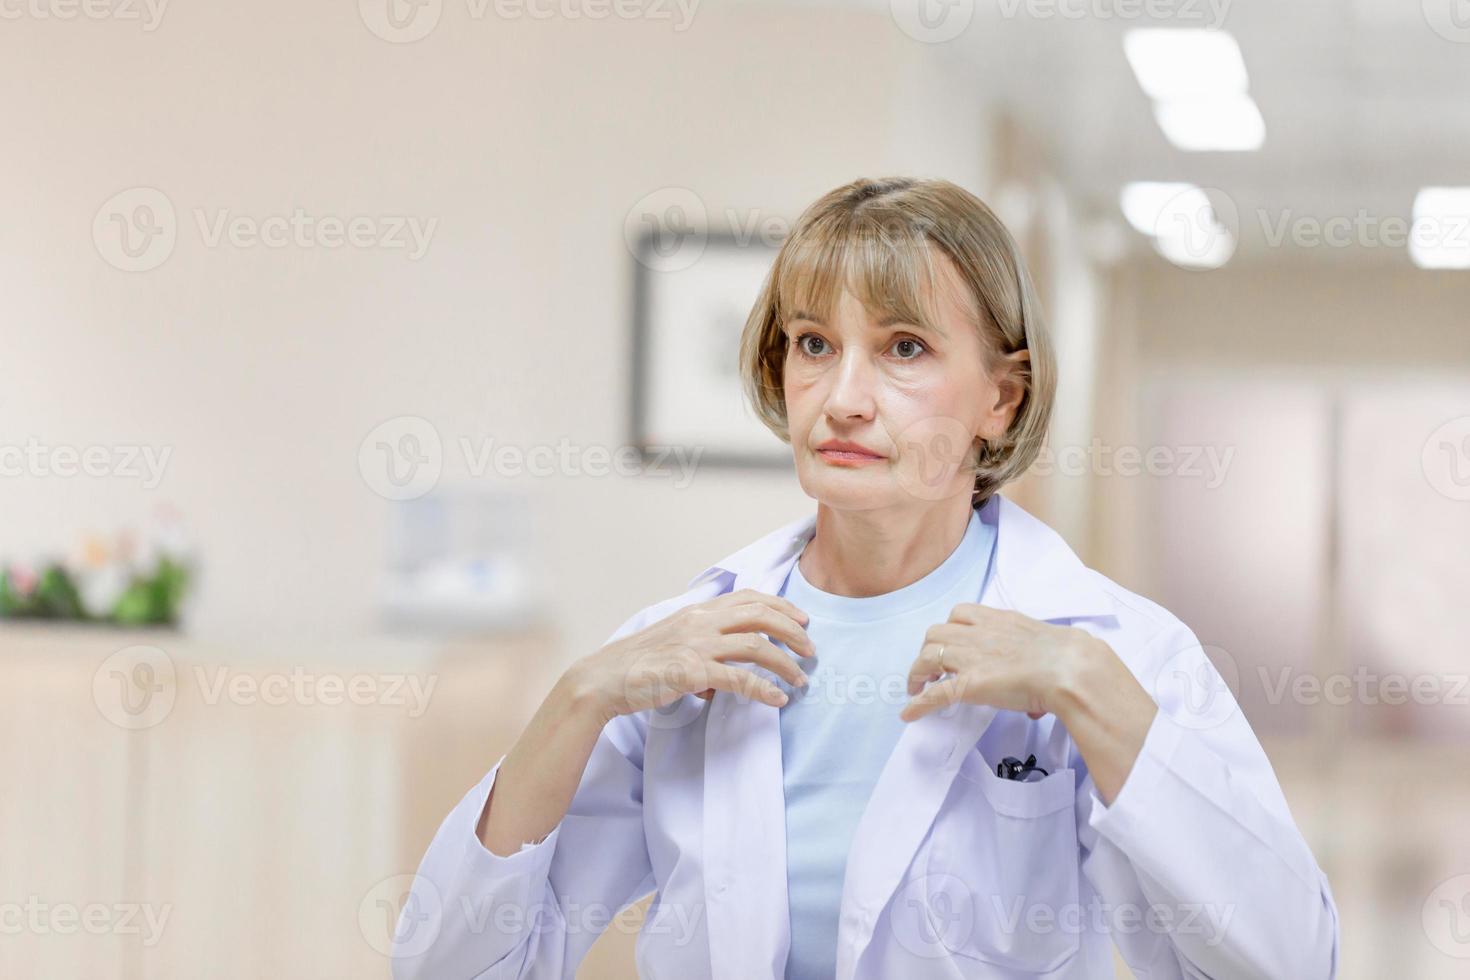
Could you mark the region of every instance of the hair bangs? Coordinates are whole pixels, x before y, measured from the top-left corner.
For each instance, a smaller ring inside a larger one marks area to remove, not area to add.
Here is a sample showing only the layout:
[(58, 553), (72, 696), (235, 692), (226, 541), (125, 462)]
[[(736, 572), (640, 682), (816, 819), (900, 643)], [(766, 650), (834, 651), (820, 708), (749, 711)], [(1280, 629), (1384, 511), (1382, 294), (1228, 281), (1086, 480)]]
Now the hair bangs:
[(933, 244), (921, 230), (909, 224), (871, 220), (873, 216), (864, 215), (843, 223), (820, 223), (806, 230), (801, 240), (790, 242), (777, 277), (776, 288), (779, 320), (783, 325), (801, 316), (829, 325), (834, 322), (842, 292), (850, 293), (875, 320), (891, 320), (918, 325), (942, 337), (945, 332), (924, 302), (938, 280), (932, 254)]

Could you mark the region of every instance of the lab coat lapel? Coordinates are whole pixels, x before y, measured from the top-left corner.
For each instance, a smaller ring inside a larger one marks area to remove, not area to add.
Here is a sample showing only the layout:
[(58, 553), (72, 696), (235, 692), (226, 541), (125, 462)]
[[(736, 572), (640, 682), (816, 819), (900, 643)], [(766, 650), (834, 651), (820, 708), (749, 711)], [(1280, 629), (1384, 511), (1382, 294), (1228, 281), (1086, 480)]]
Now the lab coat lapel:
[[(782, 976), (790, 945), (782, 758), (778, 707), (718, 691), (709, 704), (705, 741), (703, 849), (706, 910), (714, 980), (743, 980)], [(997, 712), (988, 706), (957, 704), (907, 724), (883, 770), (857, 828), (849, 856), (841, 903), (836, 974), (839, 980), (852, 980), (877, 920), (932, 825), (966, 752), (979, 740)], [(1112, 599), (1094, 583), (1087, 569), (1052, 529), (997, 493), (980, 510), (981, 519), (996, 525), (995, 565), (978, 602), (999, 609), (1015, 609), (1041, 621), (1113, 615)], [(814, 527), (815, 516), (791, 523), (696, 576), (698, 582), (719, 571), (734, 572), (729, 591), (748, 588), (775, 594)]]
[[(836, 978), (849, 980), (857, 975), (857, 963), (872, 940), (876, 920), (894, 893), (939, 812), (962, 761), (999, 712), (993, 707), (962, 703), (929, 713), (906, 727), (884, 767), (855, 833), (849, 854), (840, 912)], [(1112, 599), (1095, 585), (1085, 567), (1056, 532), (998, 493), (980, 509), (981, 519), (996, 524), (995, 565), (977, 602), (996, 609), (1014, 609), (1041, 621), (1114, 615)]]
[[(738, 698), (726, 691), (718, 691), (709, 703), (705, 742), (704, 797), (704, 883), (713, 980), (746, 980), (783, 975), (790, 944), (783, 771), (778, 708), (760, 701)], [(771, 565), (738, 571), (729, 591), (750, 587), (771, 594), (778, 592), (792, 561), (804, 540), (805, 522), (797, 522), (797, 533), (785, 536)]]

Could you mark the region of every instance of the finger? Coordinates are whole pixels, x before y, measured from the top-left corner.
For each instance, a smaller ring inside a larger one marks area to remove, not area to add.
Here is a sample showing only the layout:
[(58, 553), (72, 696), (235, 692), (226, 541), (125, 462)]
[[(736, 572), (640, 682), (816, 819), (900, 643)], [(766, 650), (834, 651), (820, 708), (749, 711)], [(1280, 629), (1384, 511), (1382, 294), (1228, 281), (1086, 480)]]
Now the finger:
[[(957, 672), (961, 664), (968, 660), (972, 641), (971, 627), (948, 624), (937, 624), (929, 628), (919, 652), (908, 673), (907, 690), (910, 695), (916, 694), (926, 682), (937, 679), (945, 673)], [(942, 647), (944, 655), (942, 672), (940, 668), (939, 654)]]
[(957, 677), (931, 684), (904, 706), (899, 715), (900, 719), (906, 722), (912, 722), (936, 710), (941, 710), (961, 702), (966, 688), (966, 682), (961, 678)]
[(999, 615), (1003, 615), (1006, 611), (997, 609), (978, 603), (958, 603), (952, 610), (948, 622), (972, 625), (979, 625), (992, 620)]
[(803, 656), (814, 656), (814, 645), (803, 627), (783, 612), (758, 603), (750, 602), (719, 613), (718, 628), (721, 633), (748, 632), (768, 633), (772, 638), (782, 640), (793, 652)]
[(727, 691), (747, 700), (757, 700), (778, 707), (784, 705), (788, 700), (787, 695), (771, 682), (758, 676), (751, 671), (723, 664), (710, 664), (709, 681), (715, 689)]
[(804, 626), (810, 621), (806, 612), (784, 597), (747, 588), (728, 593), (719, 598), (725, 600), (725, 604), (738, 605), (750, 602), (757, 602), (784, 613), (798, 623)]
[(804, 686), (808, 683), (806, 674), (791, 656), (756, 632), (730, 634), (723, 636), (713, 654), (714, 659), (719, 662), (733, 661), (754, 663), (767, 668), (794, 686)]

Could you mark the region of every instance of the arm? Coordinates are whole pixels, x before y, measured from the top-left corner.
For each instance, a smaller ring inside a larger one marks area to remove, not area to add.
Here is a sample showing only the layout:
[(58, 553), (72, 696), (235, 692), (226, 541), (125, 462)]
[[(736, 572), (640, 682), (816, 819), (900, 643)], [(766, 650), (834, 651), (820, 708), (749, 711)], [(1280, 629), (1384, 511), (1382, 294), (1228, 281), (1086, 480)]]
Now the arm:
[(577, 679), (576, 667), (562, 676), (499, 767), (497, 777), (475, 831), (484, 848), (498, 856), (513, 856), (525, 843), (540, 843), (558, 826), (567, 812), (604, 725)]
[(644, 752), (648, 722), (645, 713), (690, 694), (706, 698), (717, 688), (779, 705), (786, 697), (776, 685), (732, 663), (753, 661), (798, 685), (806, 676), (790, 656), (758, 633), (767, 633), (809, 656), (812, 647), (800, 622), (806, 615), (784, 599), (747, 590), (721, 594), (723, 582), (712, 580), (668, 606), (650, 606), (623, 624), (600, 650), (578, 662), (554, 688), (512, 750), (457, 806), (439, 829), (416, 875), (395, 936), (395, 978), (546, 980), (570, 977), (612, 917), (655, 885), (643, 827)]
[(1156, 911), (1177, 925), (1167, 932), (1117, 929), (1114, 938), (1128, 963), (1153, 975), (1322, 978), (1335, 976), (1339, 940), (1338, 913), (1328, 884), (1296, 826), (1269, 762), (1230, 692), (1190, 630), (1177, 621), (1166, 626), (1128, 666), (1099, 639), (1078, 659), (1079, 669), (1058, 698), (1057, 713), (1076, 744), (1088, 774), (1079, 802), (1080, 840), (1088, 853), (1082, 868), (1108, 907)]
[[(556, 684), (514, 746), (460, 802), (440, 826), (421, 863), (399, 918), (392, 965), (394, 980), (464, 980), (484, 976), (538, 980), (569, 977), (613, 915), (653, 887), (642, 824), (643, 721), (629, 714), (605, 723), (584, 697), (576, 666)], [(642, 625), (643, 612), (623, 623), (612, 639), (634, 632)]]

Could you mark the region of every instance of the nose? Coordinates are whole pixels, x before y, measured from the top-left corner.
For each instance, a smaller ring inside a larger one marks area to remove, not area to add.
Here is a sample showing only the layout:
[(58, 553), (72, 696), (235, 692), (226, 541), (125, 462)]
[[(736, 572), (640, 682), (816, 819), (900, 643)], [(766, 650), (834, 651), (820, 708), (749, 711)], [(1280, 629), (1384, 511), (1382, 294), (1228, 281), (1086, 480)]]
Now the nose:
[(828, 417), (835, 421), (871, 421), (875, 414), (877, 373), (875, 368), (861, 351), (850, 347), (841, 357), (824, 408)]

